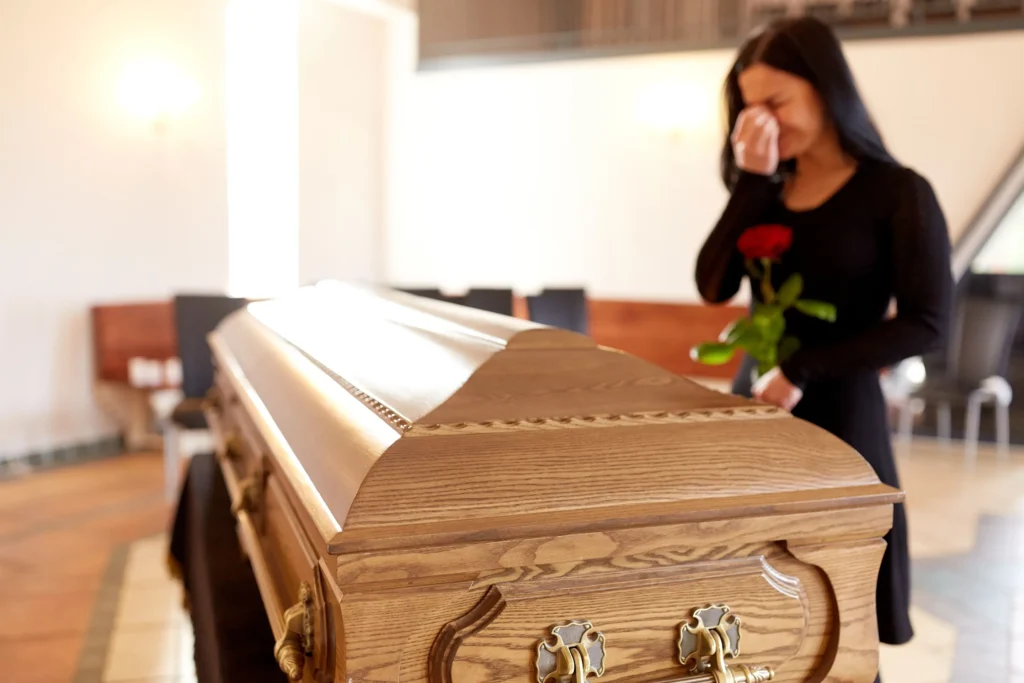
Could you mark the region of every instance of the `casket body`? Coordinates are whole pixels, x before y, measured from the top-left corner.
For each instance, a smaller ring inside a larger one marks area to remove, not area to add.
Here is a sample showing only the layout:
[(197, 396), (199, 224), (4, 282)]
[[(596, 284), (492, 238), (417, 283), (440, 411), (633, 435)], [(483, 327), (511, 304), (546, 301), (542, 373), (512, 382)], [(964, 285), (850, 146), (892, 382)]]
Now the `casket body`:
[(278, 660), (294, 681), (525, 683), (532, 681), (666, 681), (767, 680), (769, 668), (777, 681), (871, 683), (877, 667), (875, 581), (898, 492), (880, 483), (864, 459), (834, 437), (781, 411), (712, 391), (574, 334), (401, 294), (375, 293), (327, 282), (282, 300), (256, 303), (226, 320), (210, 338), (218, 373), (208, 415), (222, 445), (219, 456), (236, 512), (241, 545), (249, 557), (276, 637)]

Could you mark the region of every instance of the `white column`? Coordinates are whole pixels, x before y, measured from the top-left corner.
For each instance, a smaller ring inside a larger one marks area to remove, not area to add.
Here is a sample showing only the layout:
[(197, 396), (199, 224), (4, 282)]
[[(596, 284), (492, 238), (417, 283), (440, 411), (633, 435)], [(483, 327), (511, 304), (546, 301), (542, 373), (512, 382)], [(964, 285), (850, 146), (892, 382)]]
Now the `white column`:
[(298, 0), (234, 0), (226, 11), (226, 83), (228, 188), (229, 288), (233, 295), (258, 297), (277, 296), (298, 286)]

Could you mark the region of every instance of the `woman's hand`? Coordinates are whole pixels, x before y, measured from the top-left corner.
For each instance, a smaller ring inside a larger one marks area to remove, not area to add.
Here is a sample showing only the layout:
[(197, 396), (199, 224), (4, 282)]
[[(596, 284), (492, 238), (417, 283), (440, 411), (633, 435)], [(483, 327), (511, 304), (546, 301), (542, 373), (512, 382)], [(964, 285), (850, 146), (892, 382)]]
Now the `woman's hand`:
[(779, 166), (779, 123), (767, 107), (756, 106), (741, 110), (731, 137), (736, 164), (741, 169), (748, 172), (771, 177)]
[(776, 367), (757, 380), (752, 389), (752, 394), (754, 398), (760, 401), (774, 405), (786, 411), (792, 411), (803, 397), (803, 390), (789, 382), (780, 369)]

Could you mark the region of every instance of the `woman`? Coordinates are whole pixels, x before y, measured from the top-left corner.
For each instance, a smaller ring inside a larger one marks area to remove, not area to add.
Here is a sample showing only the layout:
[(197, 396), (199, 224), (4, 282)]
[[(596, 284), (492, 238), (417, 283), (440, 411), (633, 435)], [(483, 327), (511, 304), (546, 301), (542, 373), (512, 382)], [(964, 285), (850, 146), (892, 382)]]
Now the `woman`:
[[(888, 152), (863, 103), (834, 33), (818, 20), (805, 18), (781, 20), (750, 39), (743, 47), (724, 85), (731, 132), (722, 152), (722, 173), (732, 198), (699, 255), (696, 277), (700, 293), (708, 302), (721, 303), (736, 295), (747, 270), (736, 244), (746, 229), (766, 223), (791, 227), (792, 244), (770, 271), (776, 289), (794, 272), (803, 275), (805, 297), (834, 304), (838, 313), (834, 323), (787, 312), (787, 334), (799, 339), (800, 349), (754, 383), (751, 377), (756, 364), (746, 358), (733, 386), (735, 391), (778, 406), (833, 433), (859, 451), (886, 485), (899, 486), (878, 374), (881, 369), (929, 351), (942, 342), (950, 314), (952, 286), (949, 237), (943, 215), (928, 181), (898, 164)], [(882, 643), (903, 644), (914, 635), (909, 618), (910, 574), (904, 507), (897, 504), (877, 587), (878, 626)], [(899, 311), (894, 318), (885, 315), (894, 296)], [(753, 288), (755, 302), (762, 297), (758, 287)]]

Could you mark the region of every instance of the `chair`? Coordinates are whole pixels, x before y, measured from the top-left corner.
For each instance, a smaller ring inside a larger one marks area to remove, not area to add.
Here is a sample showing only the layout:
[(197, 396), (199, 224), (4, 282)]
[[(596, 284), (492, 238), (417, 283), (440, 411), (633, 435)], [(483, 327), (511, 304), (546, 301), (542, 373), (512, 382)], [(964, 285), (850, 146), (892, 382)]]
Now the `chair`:
[(969, 0), (919, 0), (916, 4), (914, 12), (919, 15), (919, 18), (928, 23), (935, 23), (941, 21), (954, 21), (963, 22), (969, 20)]
[(998, 453), (1001, 459), (1009, 454), (1009, 410), (1012, 399), (1012, 391), (1005, 377), (1013, 341), (1021, 316), (1022, 304), (1019, 298), (990, 298), (973, 295), (964, 297), (958, 306), (953, 335), (949, 346), (945, 370), (927, 379), (921, 387), (909, 393), (900, 410), (900, 438), (908, 444), (912, 434), (914, 404), (933, 402), (938, 406), (937, 432), (941, 441), (948, 443), (951, 435), (951, 407), (954, 402), (966, 405), (965, 422), (965, 456), (970, 467), (976, 463), (981, 409), (987, 403), (995, 406)]
[(474, 309), (483, 310), (508, 316), (513, 316), (513, 294), (511, 289), (471, 289), (465, 298), (464, 305)]
[(170, 501), (175, 495), (178, 488), (183, 440), (186, 434), (206, 433), (207, 425), (202, 409), (202, 401), (213, 384), (213, 367), (212, 356), (206, 338), (226, 316), (242, 307), (248, 302), (244, 299), (212, 295), (178, 295), (174, 301), (174, 309), (179, 355), (182, 367), (182, 391), (185, 397), (174, 409), (165, 427), (164, 442), (165, 494)]
[(589, 334), (589, 317), (585, 289), (544, 289), (540, 295), (528, 297), (529, 316), (531, 321), (557, 328), (565, 329), (583, 334)]

